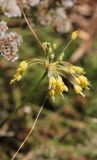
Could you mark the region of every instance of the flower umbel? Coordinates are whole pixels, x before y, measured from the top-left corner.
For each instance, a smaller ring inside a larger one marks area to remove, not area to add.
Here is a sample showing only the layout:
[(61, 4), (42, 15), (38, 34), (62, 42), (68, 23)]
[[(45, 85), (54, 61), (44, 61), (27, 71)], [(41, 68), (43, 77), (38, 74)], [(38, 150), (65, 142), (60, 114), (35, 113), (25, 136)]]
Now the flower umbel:
[[(67, 62), (63, 61), (64, 51), (65, 49), (61, 52), (59, 57), (57, 59), (55, 56), (56, 44), (50, 44), (49, 42), (45, 42), (44, 41), (43, 46), (45, 50), (45, 58), (43, 59), (37, 59), (35, 58), (31, 59), (28, 61), (27, 62), (25, 61), (20, 62), (19, 66), (16, 73), (11, 81), (11, 83), (21, 80), (24, 74), (24, 73), (27, 68), (32, 67), (33, 64), (39, 63), (39, 64), (43, 65), (46, 70), (49, 85), (48, 90), (49, 95), (54, 99), (55, 96), (58, 95), (63, 95), (64, 92), (68, 92), (69, 89), (68, 88), (65, 83), (64, 84), (63, 78), (67, 79), (69, 82), (70, 83), (74, 86), (74, 90), (76, 94), (80, 94), (85, 97), (84, 90), (89, 89), (90, 83), (86, 77), (85, 76), (85, 72), (83, 68), (81, 67), (75, 66)], [(77, 32), (73, 32), (71, 36), (71, 40), (70, 41), (75, 39), (76, 38), (78, 33)], [(66, 48), (68, 45), (67, 43), (67, 45)], [(61, 57), (63, 58), (60, 58)]]

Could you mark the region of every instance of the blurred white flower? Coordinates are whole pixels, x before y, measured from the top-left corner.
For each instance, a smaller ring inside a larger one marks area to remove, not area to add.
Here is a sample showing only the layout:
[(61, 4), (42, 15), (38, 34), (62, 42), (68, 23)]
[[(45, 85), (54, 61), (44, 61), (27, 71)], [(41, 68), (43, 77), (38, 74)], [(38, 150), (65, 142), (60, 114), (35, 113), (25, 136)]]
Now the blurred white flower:
[(9, 17), (21, 17), (21, 11), (19, 6), (18, 5), (16, 0), (5, 0), (1, 3), (0, 3), (2, 8), (5, 15)]

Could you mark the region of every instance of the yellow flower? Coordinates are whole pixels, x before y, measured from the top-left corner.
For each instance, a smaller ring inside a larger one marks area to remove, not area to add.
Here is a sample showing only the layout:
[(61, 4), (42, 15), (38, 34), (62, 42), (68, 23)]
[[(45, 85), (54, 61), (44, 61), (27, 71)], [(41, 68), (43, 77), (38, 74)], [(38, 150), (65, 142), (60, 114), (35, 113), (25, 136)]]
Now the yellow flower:
[(56, 79), (53, 77), (51, 77), (49, 81), (50, 88), (53, 88), (54, 89), (56, 85)]
[(64, 83), (63, 90), (63, 91), (68, 92), (68, 88)]
[(85, 75), (84, 69), (80, 67), (76, 66), (73, 66), (73, 65), (69, 63), (64, 61), (63, 59), (64, 55), (64, 51), (66, 50), (68, 46), (71, 42), (73, 40), (78, 37), (78, 32), (76, 31), (72, 33), (70, 42), (66, 45), (66, 46), (62, 51), (59, 56), (60, 57), (55, 57), (55, 50), (57, 46), (56, 44), (52, 44), (48, 42), (43, 43), (43, 49), (44, 49), (46, 54), (44, 59), (32, 58), (26, 62), (27, 61), (21, 61), (16, 71), (16, 73), (13, 77), (13, 78), (10, 83), (21, 80), (24, 74), (24, 73), (28, 67), (32, 67), (32, 64), (40, 64), (44, 67), (45, 67), (46, 70), (45, 77), (46, 75), (47, 74), (49, 82), (49, 88), (48, 86), (49, 91), (49, 95), (52, 96), (53, 99), (55, 95), (63, 95), (63, 92), (68, 92), (68, 88), (64, 83), (62, 79), (64, 76), (74, 87), (74, 89), (77, 94), (82, 94), (80, 95), (84, 96), (83, 91), (85, 89), (89, 89), (87, 88), (91, 85), (90, 84), (86, 77), (82, 75)]
[(54, 89), (56, 89), (56, 93), (60, 93), (59, 94), (63, 92), (64, 91), (68, 92), (68, 88), (67, 87), (62, 80), (61, 78), (60, 80), (61, 76), (58, 80), (57, 78), (56, 88)]
[(55, 92), (52, 88), (49, 93), (51, 97), (54, 97), (55, 96)]
[(25, 61), (24, 61), (20, 62), (20, 63), (16, 73), (13, 77), (13, 78), (10, 83), (11, 84), (16, 81), (20, 81), (22, 79), (23, 73), (24, 73), (28, 66), (27, 62)]
[(27, 69), (28, 65), (26, 61), (21, 61), (18, 68), (18, 71), (23, 71), (23, 72)]
[(78, 31), (74, 31), (71, 36), (71, 40), (73, 40), (77, 38), (78, 36)]
[(56, 95), (63, 94), (61, 93), (65, 91), (68, 92), (68, 88), (67, 87), (62, 80), (63, 79), (59, 76), (56, 80), (54, 77), (50, 78), (49, 84), (50, 82), (49, 87), (50, 91), (50, 95), (53, 97)]
[(16, 73), (10, 83), (11, 84), (15, 82), (16, 81), (20, 81), (22, 78), (22, 76), (18, 73)]
[(80, 81), (78, 77), (75, 77), (75, 81), (80, 85)]
[(70, 73), (74, 73), (73, 74), (75, 73), (80, 74), (84, 74), (85, 73), (83, 68), (81, 67), (75, 66), (71, 66), (70, 69)]
[(74, 85), (74, 89), (76, 94), (82, 94), (80, 95), (85, 96), (82, 92), (82, 88), (78, 85)]
[(78, 85), (74, 85), (74, 89), (77, 94), (80, 94), (78, 93), (82, 92), (82, 88)]
[(79, 75), (80, 85), (82, 88), (88, 88), (86, 87), (90, 86), (90, 82), (88, 80), (85, 76), (81, 75), (80, 77)]

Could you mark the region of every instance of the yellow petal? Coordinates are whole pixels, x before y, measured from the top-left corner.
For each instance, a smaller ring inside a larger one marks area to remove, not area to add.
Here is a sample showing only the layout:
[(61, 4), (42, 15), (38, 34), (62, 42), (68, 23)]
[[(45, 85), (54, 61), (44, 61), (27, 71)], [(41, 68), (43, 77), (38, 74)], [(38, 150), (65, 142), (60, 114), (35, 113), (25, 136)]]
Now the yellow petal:
[(77, 38), (78, 36), (78, 31), (74, 31), (71, 36), (71, 40), (73, 40)]

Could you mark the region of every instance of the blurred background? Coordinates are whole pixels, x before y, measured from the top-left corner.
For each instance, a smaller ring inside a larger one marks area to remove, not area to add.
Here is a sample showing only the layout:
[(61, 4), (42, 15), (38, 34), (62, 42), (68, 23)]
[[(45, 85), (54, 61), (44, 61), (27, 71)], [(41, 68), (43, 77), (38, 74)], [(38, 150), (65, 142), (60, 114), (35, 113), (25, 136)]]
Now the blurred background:
[[(65, 52), (64, 59), (65, 60), (79, 66), (83, 67), (91, 84), (90, 90), (86, 92), (86, 98), (75, 94), (72, 88), (71, 88), (70, 92), (64, 95), (64, 100), (58, 96), (54, 102), (51, 98), (48, 98), (44, 106), (44, 108), (40, 116), (37, 124), (32, 134), (17, 156), (16, 160), (97, 160), (97, 1), (95, 0), (25, 0), (21, 0), (22, 6), (29, 21), (37, 35), (42, 42), (47, 41), (53, 43), (54, 41), (57, 45), (56, 55), (59, 55), (60, 52), (69, 41), (72, 31), (77, 30), (79, 31), (79, 38), (73, 41)], [(32, 69), (28, 71), (20, 82), (10, 85), (10, 81), (20, 61), (35, 57), (43, 58), (43, 53), (30, 31), (23, 17), (17, 0), (0, 0), (0, 19), (6, 21), (9, 27), (9, 31), (19, 33), (24, 39), (19, 51), (19, 59), (14, 62), (8, 61), (2, 57), (0, 57), (0, 160), (10, 160), (13, 155), (27, 135), (45, 98), (47, 87), (47, 80), (44, 80), (39, 87), (37, 87), (22, 106), (16, 112), (16, 107), (20, 106), (25, 98), (28, 94), (31, 88), (35, 86), (43, 73), (43, 68), (36, 65), (34, 65)]]

